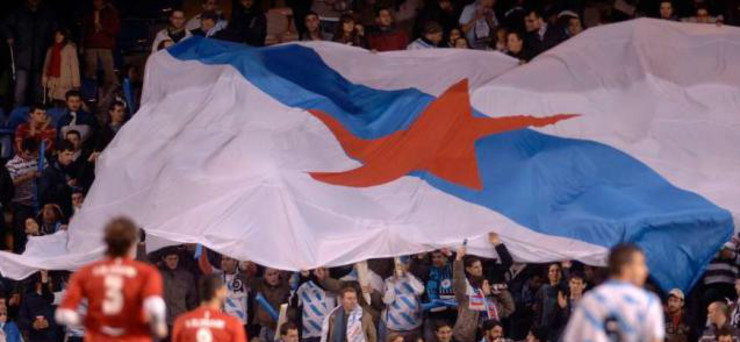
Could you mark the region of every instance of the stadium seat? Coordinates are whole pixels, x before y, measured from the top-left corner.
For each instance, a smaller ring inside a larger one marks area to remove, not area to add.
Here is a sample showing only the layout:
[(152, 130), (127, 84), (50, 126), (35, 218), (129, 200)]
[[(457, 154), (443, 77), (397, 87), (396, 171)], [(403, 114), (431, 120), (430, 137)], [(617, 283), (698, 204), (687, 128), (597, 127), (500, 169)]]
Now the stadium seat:
[(47, 114), (51, 117), (52, 124), (55, 128), (56, 127), (59, 120), (66, 112), (66, 109), (62, 108), (51, 108), (47, 110)]
[(28, 115), (29, 107), (17, 107), (11, 111), (8, 121), (7, 128), (13, 131), (17, 128), (17, 126), (23, 123), (26, 123), (28, 119)]

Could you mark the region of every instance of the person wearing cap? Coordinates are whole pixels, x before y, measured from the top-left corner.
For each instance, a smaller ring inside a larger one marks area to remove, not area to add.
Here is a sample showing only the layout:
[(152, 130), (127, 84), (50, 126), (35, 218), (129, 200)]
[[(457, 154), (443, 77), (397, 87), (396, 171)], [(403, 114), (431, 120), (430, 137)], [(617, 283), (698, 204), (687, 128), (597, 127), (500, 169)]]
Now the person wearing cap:
[(406, 49), (410, 50), (437, 48), (439, 47), (443, 40), (443, 29), (441, 25), (433, 21), (428, 21), (424, 26), (423, 32), (422, 36), (418, 38), (409, 44)]
[(689, 342), (690, 330), (683, 308), (684, 308), (685, 298), (684, 294), (680, 289), (674, 288), (669, 292), (666, 304), (665, 311), (666, 342)]

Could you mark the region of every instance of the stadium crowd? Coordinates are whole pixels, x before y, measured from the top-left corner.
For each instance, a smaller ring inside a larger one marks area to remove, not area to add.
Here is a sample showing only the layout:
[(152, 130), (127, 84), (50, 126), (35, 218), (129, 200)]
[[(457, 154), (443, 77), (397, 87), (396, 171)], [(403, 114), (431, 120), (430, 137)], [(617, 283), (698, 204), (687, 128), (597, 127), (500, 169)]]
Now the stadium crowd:
[[(144, 238), (138, 258), (156, 264), (164, 278), (168, 325), (199, 304), (198, 279), (216, 273), (229, 288), (223, 310), (238, 319), (252, 340), (320, 341), (323, 333), (331, 341), (345, 341), (351, 333), (364, 334), (366, 341), (558, 341), (578, 300), (607, 277), (603, 269), (568, 261), (544, 265), (515, 263), (496, 233), (489, 239), (499, 258), (485, 259), (467, 255), (464, 247), (390, 259), (369, 260), (368, 282), (358, 283), (358, 265), (291, 273), (232, 258), (190, 244), (146, 254)], [(144, 59), (124, 59), (119, 36), (132, 36), (116, 1), (100, 0), (56, 2), (24, 0), (3, 12), (0, 33), (3, 37), (0, 72), (2, 166), (0, 170), (0, 198), (4, 215), (0, 243), (5, 250), (22, 254), (30, 237), (53, 234), (67, 228), (92, 185), (97, 157), (136, 110)], [(259, 46), (298, 39), (304, 41), (331, 41), (377, 51), (440, 48), (476, 49), (506, 54), (525, 62), (587, 29), (587, 15), (592, 14), (592, 26), (644, 16), (667, 20), (737, 26), (740, 3), (732, 0), (619, 0), (606, 2), (581, 0), (305, 0), (260, 2), (256, 0), (203, 0), (196, 14), (175, 8), (165, 12), (166, 22), (152, 21), (148, 40), (127, 47), (143, 55), (161, 50), (195, 35)], [(667, 292), (647, 285), (664, 299), (668, 341), (738, 341), (740, 337), (740, 272), (740, 241), (729, 241), (710, 264), (704, 276), (688, 295), (676, 288)], [(42, 271), (22, 281), (0, 280), (0, 341), (82, 341), (83, 330), (56, 325), (54, 313), (69, 279), (69, 272)], [(279, 7), (292, 17), (285, 32), (270, 33), (270, 12)], [(282, 304), (287, 304), (287, 322), (277, 327), (277, 316)], [(362, 310), (335, 310), (359, 306)]]

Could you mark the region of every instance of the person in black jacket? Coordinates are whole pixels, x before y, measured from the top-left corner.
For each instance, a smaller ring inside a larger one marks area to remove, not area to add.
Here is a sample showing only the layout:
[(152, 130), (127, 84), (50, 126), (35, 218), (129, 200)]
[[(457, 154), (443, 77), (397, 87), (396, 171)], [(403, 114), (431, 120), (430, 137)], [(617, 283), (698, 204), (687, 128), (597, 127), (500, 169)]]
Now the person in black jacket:
[(231, 40), (236, 42), (245, 43), (251, 46), (264, 46), (267, 32), (267, 24), (266, 17), (257, 3), (256, 5), (256, 0), (240, 0), (233, 12), (231, 19), (227, 28), (228, 32), (227, 37)]
[(57, 149), (57, 159), (52, 161), (42, 174), (41, 183), (41, 203), (55, 203), (59, 205), (64, 213), (69, 214), (71, 211), (71, 198), (72, 188), (78, 186), (78, 181), (76, 175), (72, 172), (71, 167), (75, 150), (71, 143), (65, 140), (59, 143)]
[(54, 310), (52, 305), (54, 298), (50, 285), (50, 279), (47, 271), (41, 271), (40, 273), (31, 277), (29, 283), (29, 290), (23, 298), (19, 315), (18, 320), (20, 328), (28, 333), (28, 341), (35, 342), (41, 342), (54, 341), (58, 340), (58, 330), (54, 318)]
[(547, 24), (544, 19), (542, 14), (537, 10), (531, 10), (525, 18), (525, 27), (527, 32), (524, 38), (525, 42), (525, 49), (529, 51), (535, 56), (553, 47), (564, 40), (565, 40), (564, 33), (553, 26)]

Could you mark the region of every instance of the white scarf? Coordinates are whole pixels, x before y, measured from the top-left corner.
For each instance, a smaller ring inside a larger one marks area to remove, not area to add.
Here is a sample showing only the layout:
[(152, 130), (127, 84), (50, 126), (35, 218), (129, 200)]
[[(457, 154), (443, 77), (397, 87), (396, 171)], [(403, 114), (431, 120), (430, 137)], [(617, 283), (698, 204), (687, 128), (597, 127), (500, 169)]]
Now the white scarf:
[[(365, 342), (365, 337), (362, 325), (362, 321), (363, 311), (362, 307), (358, 304), (355, 309), (348, 315), (346, 331), (347, 342)], [(343, 310), (343, 307), (340, 305), (335, 308), (327, 315), (322, 324), (322, 329), (321, 342), (329, 342), (328, 338), (330, 331), (329, 323), (331, 318), (336, 314), (338, 310)], [(335, 322), (335, 324), (341, 324), (344, 322)]]

